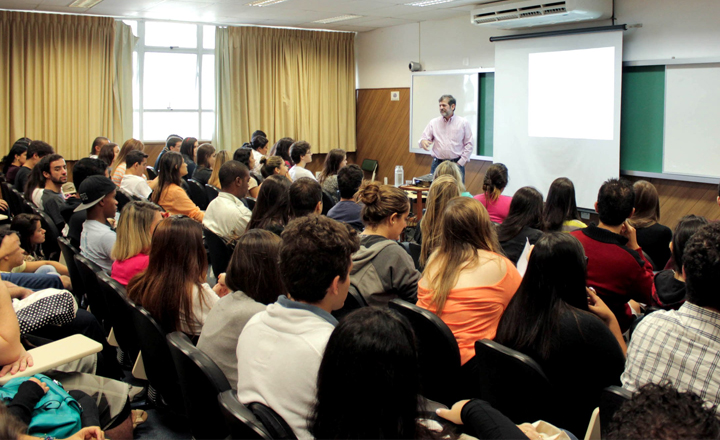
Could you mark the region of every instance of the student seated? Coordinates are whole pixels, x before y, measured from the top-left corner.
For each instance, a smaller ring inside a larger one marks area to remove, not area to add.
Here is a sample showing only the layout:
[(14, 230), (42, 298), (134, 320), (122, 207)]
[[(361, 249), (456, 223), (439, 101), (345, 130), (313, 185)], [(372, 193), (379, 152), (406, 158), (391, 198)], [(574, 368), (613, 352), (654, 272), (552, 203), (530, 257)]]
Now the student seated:
[[(48, 144), (39, 140), (29, 142), (27, 153), (27, 159), (17, 172), (15, 178), (15, 189), (23, 193), (25, 192), (26, 185), (32, 170), (42, 158), (50, 154), (54, 154), (54, 148)], [(31, 201), (31, 198), (26, 199)]]
[(136, 150), (140, 151), (144, 151), (144, 144), (139, 140), (131, 138), (126, 141), (121, 148), (112, 165), (111, 164), (112, 174), (112, 180), (119, 188), (125, 174), (126, 168), (126, 158), (129, 153)]
[(540, 365), (553, 387), (556, 400), (561, 407), (558, 420), (548, 420), (552, 423), (579, 435), (586, 429), (593, 410), (599, 405), (602, 390), (611, 385), (619, 385), (625, 362), (625, 343), (615, 316), (591, 289), (586, 288), (585, 271), (585, 258), (582, 245), (573, 237), (560, 231), (543, 235), (537, 242), (530, 256), (527, 270), (520, 286), (508, 305), (498, 325), (495, 342), (528, 355)]
[(41, 273), (53, 273), (64, 276), (63, 283), (66, 287), (70, 286), (68, 267), (55, 261), (46, 260), (42, 250), (41, 246), (45, 241), (45, 230), (42, 228), (40, 216), (33, 214), (27, 214), (23, 213), (14, 217), (10, 227), (14, 231), (18, 232), (21, 246), (25, 253), (23, 264), (15, 268), (12, 272)]
[(543, 219), (544, 231), (560, 231), (569, 232), (587, 227), (587, 225), (581, 221), (576, 205), (575, 191), (574, 185), (570, 179), (563, 177), (554, 180), (549, 189), (543, 213)]
[[(109, 178), (109, 167), (100, 159), (83, 158), (76, 162), (73, 168), (73, 180), (76, 190), (79, 189), (85, 179), (90, 176), (95, 175), (104, 176)], [(77, 211), (72, 213), (68, 222), (68, 226), (67, 237), (73, 246), (79, 248), (80, 244), (80, 239), (83, 224), (87, 218), (87, 210)]]
[(45, 180), (44, 191), (42, 192), (41, 207), (50, 217), (59, 231), (62, 231), (65, 225), (65, 211), (71, 211), (80, 204), (80, 200), (75, 195), (66, 195), (62, 194), (62, 187), (67, 181), (67, 166), (63, 157), (59, 155), (51, 155), (44, 159), (38, 164)]
[(109, 139), (105, 137), (100, 136), (95, 138), (92, 144), (90, 153), (89, 158), (97, 159), (103, 146), (104, 146), (110, 143)]
[(289, 216), (289, 206), (288, 191), (291, 184), (289, 180), (280, 176), (271, 176), (264, 181), (261, 189), (259, 192), (255, 206), (252, 211), (252, 215), (248, 225), (247, 230), (256, 229), (265, 229), (280, 235), (288, 222)]
[(672, 269), (668, 269), (657, 272), (654, 277), (652, 293), (654, 305), (666, 310), (677, 310), (685, 301), (686, 294), (685, 277), (682, 270), (684, 251), (687, 242), (692, 235), (709, 222), (703, 217), (698, 217), (694, 215), (690, 215), (682, 218), (678, 223), (675, 229), (670, 247), (672, 254), (672, 260), (673, 265)]
[(464, 178), (457, 163), (450, 160), (445, 160), (438, 165), (435, 169), (433, 176), (433, 182), (439, 177), (447, 175), (452, 177), (457, 183), (461, 193), (461, 196), (466, 197), (473, 197), (472, 194), (467, 191), (464, 182)]
[(501, 250), (494, 227), (485, 209), (477, 200), (463, 197), (457, 197), (449, 201), (441, 222), (442, 227), (440, 244), (430, 257), (418, 286), (418, 306), (437, 314), (449, 327), (458, 342), (462, 365), (475, 355), (474, 345), (477, 340), (494, 338), (499, 321), (522, 279), (512, 262), (500, 254)]
[(152, 190), (149, 186), (144, 175), (147, 167), (147, 154), (140, 150), (134, 150), (127, 153), (125, 165), (126, 163), (125, 173), (121, 181), (120, 188), (121, 189), (132, 195), (145, 199), (151, 194)]
[(92, 159), (98, 159), (103, 161), (107, 166), (107, 167), (111, 167), (114, 162), (120, 151), (120, 147), (115, 143), (111, 142), (106, 144), (100, 149), (100, 153), (95, 157), (89, 157)]
[[(128, 298), (142, 306), (154, 317), (167, 333), (180, 330), (192, 337), (199, 336), (208, 314), (220, 297), (206, 282), (208, 266), (207, 256), (202, 237), (202, 228), (200, 224), (185, 216), (172, 216), (163, 220), (158, 224), (154, 233), (147, 269), (131, 279), (127, 287)], [(216, 290), (220, 289), (222, 285), (216, 285)], [(176, 154), (167, 152), (165, 156)]]
[[(421, 397), (420, 376), (416, 339), (412, 328), (406, 318), (388, 309), (365, 307), (351, 313), (342, 320), (330, 336), (318, 372), (316, 398), (308, 423), (311, 436), (320, 439), (428, 439), (455, 438), (430, 428), (427, 420), (421, 419), (427, 411), (426, 400)], [(450, 410), (445, 409), (438, 411), (438, 415), (460, 425), (465, 424), (468, 433), (480, 439), (522, 439), (524, 435), (512, 421), (483, 401), (474, 399), (459, 402)]]
[(238, 374), (237, 397), (244, 404), (260, 402), (272, 408), (288, 423), (298, 438), (311, 438), (307, 426), (307, 419), (315, 399), (319, 365), (329, 337), (338, 322), (330, 313), (342, 307), (347, 296), (350, 282), (351, 256), (358, 248), (359, 244), (355, 231), (336, 221), (323, 216), (309, 215), (292, 221), (283, 232), (279, 263), (280, 273), (291, 299), (283, 295), (265, 310), (253, 316), (243, 329), (237, 344)]
[(215, 149), (210, 143), (204, 143), (197, 148), (197, 166), (192, 176), (193, 179), (202, 185), (207, 184), (212, 175), (216, 157)]
[(250, 220), (252, 213), (245, 205), (241, 199), (246, 198), (250, 176), (248, 168), (240, 162), (232, 160), (225, 163), (220, 170), (219, 175), (222, 188), (218, 196), (209, 203), (203, 219), (203, 225), (218, 236), (229, 242), (235, 240), (245, 232), (247, 225)]
[(180, 153), (180, 151), (183, 140), (180, 136), (174, 134), (167, 137), (165, 148), (164, 146), (163, 150), (159, 154), (154, 165), (154, 169), (157, 170), (159, 169), (160, 160), (164, 154), (170, 151)]
[(285, 162), (286, 165), (289, 169), (292, 165), (292, 162), (289, 153), (290, 148), (294, 142), (294, 139), (288, 137), (284, 137), (279, 140), (275, 143), (270, 151), (269, 156), (278, 156), (282, 158)]
[(16, 174), (27, 160), (27, 153), (30, 140), (26, 138), (21, 138), (16, 141), (11, 148), (7, 156), (2, 159), (3, 167), (2, 171), (8, 183), (14, 184)]
[(362, 206), (353, 199), (361, 185), (364, 177), (362, 169), (358, 165), (352, 164), (342, 168), (338, 171), (337, 178), (338, 187), (340, 194), (340, 201), (337, 203), (328, 211), (327, 216), (341, 222), (348, 224), (360, 232), (362, 232), (364, 228), (361, 215)]
[(616, 316), (623, 332), (627, 330), (634, 319), (628, 301), (633, 300), (643, 304), (652, 304), (653, 267), (647, 261), (637, 241), (635, 229), (626, 220), (632, 216), (635, 197), (632, 185), (627, 180), (609, 179), (600, 188), (595, 208), (599, 216), (599, 224), (571, 232), (582, 244), (588, 258), (587, 269), (587, 277), (588, 285), (594, 288), (603, 300)]
[(191, 178), (197, 166), (195, 162), (196, 152), (198, 146), (198, 142), (196, 138), (192, 137), (189, 137), (184, 139), (181, 145), (180, 149), (183, 159), (187, 166), (187, 173), (182, 177), (186, 180)]
[(302, 177), (306, 177), (317, 180), (314, 174), (310, 171), (306, 169), (308, 163), (312, 162), (312, 156), (311, 147), (309, 143), (305, 141), (296, 141), (291, 146), (289, 152), (291, 158), (294, 165), (290, 170), (289, 173), (290, 178), (294, 181)]
[(291, 180), (288, 174), (289, 169), (282, 157), (278, 156), (272, 156), (268, 157), (264, 157), (260, 160), (261, 166), (260, 170), (263, 178), (266, 179), (270, 176), (275, 175), (279, 175), (287, 178)]
[(116, 231), (116, 238), (111, 255), (113, 261), (111, 269), (111, 277), (124, 286), (137, 274), (145, 270), (148, 265), (149, 255), (153, 233), (157, 225), (163, 219), (160, 207), (152, 203), (141, 201), (132, 201), (125, 206), (121, 212)]
[(185, 191), (181, 186), (181, 177), (187, 174), (187, 165), (180, 154), (171, 151), (164, 154), (157, 170), (158, 174), (156, 187), (151, 195), (151, 201), (159, 205), (164, 209), (171, 214), (182, 214), (187, 216), (198, 222), (202, 222), (204, 217), (204, 213), (189, 197)]
[(265, 310), (267, 305), (276, 302), (279, 296), (286, 294), (278, 266), (279, 249), (282, 242), (280, 237), (266, 230), (256, 229), (244, 233), (238, 240), (226, 274), (219, 277), (219, 283), (224, 283), (230, 293), (219, 300), (208, 315), (197, 346), (214, 361), (224, 373), (233, 389), (237, 386), (238, 379), (237, 375), (238, 365), (236, 351), (239, 336), (247, 323), (255, 314)]
[(108, 223), (108, 219), (114, 219), (117, 207), (115, 196), (117, 188), (111, 180), (103, 176), (90, 176), (84, 180), (79, 189), (79, 196), (83, 203), (74, 210), (78, 211), (87, 210), (87, 219), (83, 224), (80, 242), (81, 255), (87, 258), (102, 268), (106, 273), (110, 274), (113, 261), (112, 252), (116, 239), (116, 233)]
[(491, 221), (495, 223), (501, 224), (508, 215), (511, 201), (511, 197), (501, 195), (508, 182), (508, 171), (506, 166), (501, 163), (495, 163), (487, 169), (483, 182), (483, 193), (473, 197), (480, 202), (487, 210)]
[(288, 192), (288, 197), (290, 208), (290, 217), (293, 219), (312, 214), (321, 214), (323, 205), (322, 200), (322, 189), (320, 185), (316, 180), (307, 178), (298, 178), (290, 186)]
[[(423, 216), (417, 229), (415, 240), (421, 245), (420, 262), (421, 267), (425, 266), (431, 253), (439, 245), (441, 229), (441, 219), (448, 202), (453, 198), (461, 196), (461, 189), (454, 177), (445, 175), (439, 177), (434, 180), (430, 187), (427, 198), (427, 206), (425, 214)], [(447, 163), (454, 164), (453, 162), (446, 161), (436, 168), (436, 172), (443, 165)]]
[(358, 198), (362, 205), (362, 218), (365, 228), (362, 236), (360, 249), (352, 256), (353, 266), (351, 273), (351, 283), (370, 306), (385, 306), (391, 299), (398, 298), (414, 303), (417, 301), (417, 284), (421, 275), (410, 256), (397, 242), (406, 226), (410, 207), (409, 199), (404, 191), (389, 185), (381, 185), (377, 182), (368, 182), (358, 191)]
[(673, 235), (671, 229), (659, 223), (660, 217), (660, 210), (659, 197), (655, 186), (649, 182), (641, 180), (632, 184), (635, 192), (634, 212), (629, 222), (636, 230), (637, 241), (651, 261), (655, 272), (664, 269), (671, 255), (670, 244)]
[(341, 149), (332, 149), (326, 156), (323, 169), (318, 180), (325, 192), (331, 196), (335, 203), (339, 201), (337, 193), (338, 191), (338, 171), (347, 165), (347, 155), (345, 150)]
[(250, 197), (257, 198), (259, 193), (260, 188), (259, 183), (260, 179), (253, 171), (256, 165), (252, 149), (244, 147), (241, 147), (234, 152), (233, 156), (233, 160), (237, 161), (245, 165), (250, 171), (250, 177), (248, 190), (248, 194)]
[(224, 163), (229, 160), (232, 160), (231, 153), (225, 150), (221, 150), (215, 154), (215, 159), (211, 175), (207, 183), (219, 189), (221, 185), (219, 179), (219, 171)]
[(542, 220), (543, 200), (542, 195), (533, 187), (522, 187), (516, 191), (512, 198), (508, 215), (503, 223), (497, 227), (498, 239), (506, 256), (516, 265), (528, 241), (531, 246), (535, 244), (542, 234)]
[(250, 170), (255, 174), (260, 173), (261, 159), (267, 156), (270, 146), (267, 137), (263, 134), (252, 135), (251, 143), (250, 141), (249, 146), (251, 148), (255, 166)]
[[(60, 288), (71, 289), (72, 285), (68, 276), (59, 274), (58, 268), (67, 274), (67, 268), (59, 263), (46, 261), (30, 262), (25, 261), (26, 252), (21, 246), (17, 246), (14, 252), (8, 254), (0, 260), (0, 272), (8, 276), (3, 276), (3, 280), (8, 281), (23, 287), (39, 290), (46, 288)], [(6, 225), (0, 228), (0, 239), (10, 235), (16, 237), (19, 245), (20, 239), (18, 233)]]

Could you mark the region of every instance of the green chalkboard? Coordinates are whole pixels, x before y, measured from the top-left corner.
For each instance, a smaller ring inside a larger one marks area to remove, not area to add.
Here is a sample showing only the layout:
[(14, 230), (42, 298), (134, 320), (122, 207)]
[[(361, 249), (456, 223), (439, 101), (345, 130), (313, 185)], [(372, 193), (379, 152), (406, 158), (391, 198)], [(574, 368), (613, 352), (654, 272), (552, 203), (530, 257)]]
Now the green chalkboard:
[(623, 68), (622, 83), (620, 154), (620, 170), (662, 173), (663, 169), (663, 150), (665, 91), (665, 66), (634, 66)]
[(477, 154), (481, 156), (485, 156), (492, 157), (493, 153), (494, 106), (494, 73), (489, 72), (487, 73), (480, 73), (479, 78), (479, 88), (480, 92), (479, 103), (479, 125), (478, 129)]

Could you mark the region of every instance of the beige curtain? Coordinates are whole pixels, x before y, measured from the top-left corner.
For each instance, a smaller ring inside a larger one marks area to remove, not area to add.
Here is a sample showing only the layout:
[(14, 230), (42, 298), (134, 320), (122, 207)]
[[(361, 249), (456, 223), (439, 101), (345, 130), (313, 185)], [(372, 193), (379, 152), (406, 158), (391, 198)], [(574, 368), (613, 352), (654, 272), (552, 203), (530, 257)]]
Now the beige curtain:
[(115, 108), (113, 114), (113, 138), (115, 142), (122, 145), (122, 142), (133, 137), (133, 51), (139, 39), (133, 35), (131, 27), (121, 22), (116, 22), (114, 49), (115, 65), (116, 65), (114, 82), (113, 86), (114, 102)]
[(216, 30), (216, 91), (217, 109), (216, 144), (222, 149), (231, 150), (250, 140), (253, 131), (259, 129), (265, 131), (272, 142), (284, 137), (306, 140), (312, 145), (314, 153), (325, 153), (334, 148), (342, 148), (348, 151), (356, 151), (354, 34), (348, 33), (297, 30), (255, 27), (229, 27)]
[(7, 149), (16, 139), (25, 136), (46, 141), (69, 161), (87, 156), (93, 139), (98, 136), (105, 136), (119, 143), (123, 142), (123, 132), (115, 122), (115, 113), (119, 107), (114, 94), (115, 72), (115, 22), (112, 18), (0, 11), (0, 138)]

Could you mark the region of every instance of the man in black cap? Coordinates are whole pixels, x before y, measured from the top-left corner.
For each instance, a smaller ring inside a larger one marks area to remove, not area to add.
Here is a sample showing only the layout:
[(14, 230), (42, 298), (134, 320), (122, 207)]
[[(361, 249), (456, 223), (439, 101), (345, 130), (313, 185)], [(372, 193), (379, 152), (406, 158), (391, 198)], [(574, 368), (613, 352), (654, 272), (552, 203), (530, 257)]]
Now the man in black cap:
[(80, 241), (81, 254), (100, 266), (106, 273), (110, 273), (113, 260), (111, 254), (116, 238), (116, 234), (109, 225), (107, 219), (115, 217), (117, 205), (115, 198), (117, 187), (109, 178), (97, 175), (88, 177), (80, 184), (79, 194), (82, 204), (76, 208), (75, 212), (87, 210), (87, 218), (83, 225)]

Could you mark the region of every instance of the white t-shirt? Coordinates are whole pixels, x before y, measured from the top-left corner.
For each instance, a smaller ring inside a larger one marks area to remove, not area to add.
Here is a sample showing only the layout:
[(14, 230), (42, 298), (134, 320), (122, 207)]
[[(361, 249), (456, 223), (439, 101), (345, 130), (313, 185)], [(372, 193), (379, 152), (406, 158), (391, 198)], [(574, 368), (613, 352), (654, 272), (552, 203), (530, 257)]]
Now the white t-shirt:
[(32, 203), (36, 205), (39, 209), (43, 210), (42, 198), (44, 190), (44, 188), (37, 188), (33, 190), (32, 195)]
[(120, 188), (133, 195), (144, 198), (148, 197), (152, 191), (148, 184), (143, 176), (138, 176), (130, 174), (125, 174), (122, 179), (121, 183)]
[(243, 234), (251, 217), (252, 213), (243, 203), (240, 199), (229, 193), (225, 192), (220, 192), (216, 198), (208, 204), (203, 221), (203, 225), (217, 235), (225, 239), (230, 239), (235, 236)]
[(300, 178), (307, 177), (314, 179), (312, 180), (317, 180), (314, 174), (310, 171), (304, 168), (296, 166), (294, 166), (289, 170), (289, 174), (292, 180), (294, 181)]
[(113, 261), (111, 257), (111, 253), (116, 240), (116, 233), (107, 225), (94, 220), (86, 220), (83, 225), (80, 241), (81, 256), (82, 255), (98, 265), (108, 274), (110, 274)]
[(192, 323), (188, 323), (184, 314), (181, 310), (181, 326), (180, 330), (191, 335), (199, 335), (210, 311), (220, 298), (218, 296), (210, 287), (206, 282), (201, 285), (205, 299), (205, 301), (202, 301), (197, 287), (195, 286), (193, 290), (192, 305), (192, 311), (195, 319)]

